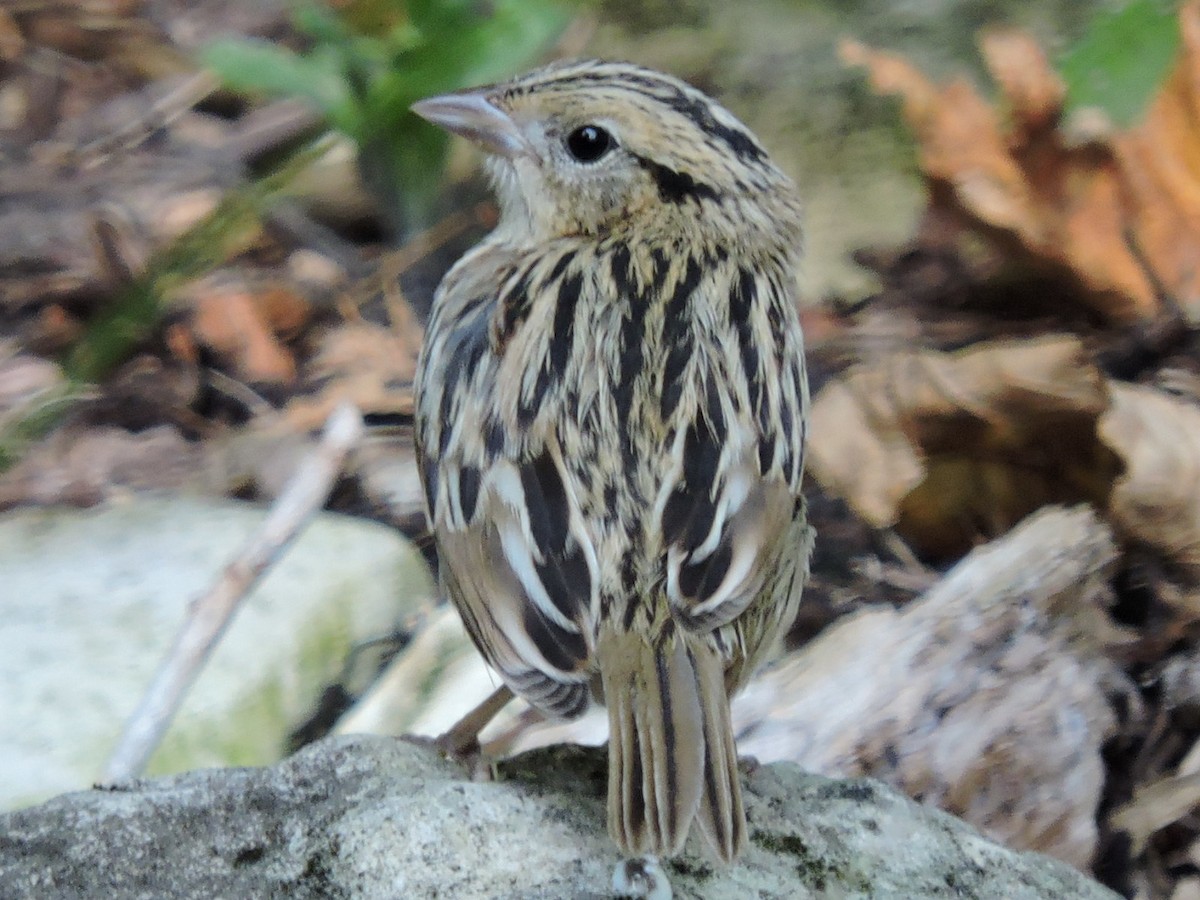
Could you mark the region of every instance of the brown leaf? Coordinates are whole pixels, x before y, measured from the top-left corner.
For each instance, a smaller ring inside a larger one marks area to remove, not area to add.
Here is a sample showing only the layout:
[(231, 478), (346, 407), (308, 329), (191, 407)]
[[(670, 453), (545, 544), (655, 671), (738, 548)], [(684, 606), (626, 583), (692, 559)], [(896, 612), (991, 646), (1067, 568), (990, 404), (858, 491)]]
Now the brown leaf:
[(880, 93), (900, 95), (904, 105), (904, 113), (919, 142), (919, 163), (928, 178), (945, 183), (953, 193), (969, 199), (968, 206), (978, 211), (978, 215), (995, 227), (1013, 229), (1032, 218), (1033, 199), (1022, 172), (1009, 154), (996, 114), (965, 80), (959, 79), (939, 88), (900, 56), (874, 51), (854, 42), (844, 42), (840, 48), (843, 61), (867, 67), (873, 87)]
[(91, 505), (122, 491), (179, 488), (197, 481), (197, 472), (202, 471), (206, 451), (203, 446), (185, 440), (177, 430), (168, 426), (159, 426), (135, 434), (116, 428), (60, 429), (0, 477), (0, 509), (23, 504), (46, 505), (60, 503)]
[(981, 540), (1000, 535), (1034, 509), (1049, 503), (1089, 501), (1103, 505), (1121, 463), (1097, 437), (1095, 423), (1108, 404), (1108, 389), (1078, 340), (1064, 336), (1038, 340), (981, 345), (961, 353), (917, 352), (897, 354), (832, 381), (814, 398), (811, 413), (811, 470), (826, 489), (845, 498), (872, 526), (894, 526), (921, 551), (936, 556), (955, 556)]
[(1169, 559), (1195, 573), (1200, 573), (1200, 408), (1147, 387), (1113, 383), (1111, 387), (1112, 407), (1099, 419), (1099, 436), (1124, 460), (1125, 472), (1116, 482), (1109, 500), (1108, 513), (1112, 524), (1124, 538), (1152, 546)]
[(289, 404), (287, 416), (300, 431), (318, 427), (338, 403), (348, 399), (370, 418), (409, 418), (413, 412), (413, 385), (421, 332), (414, 320), (400, 329), (389, 329), (365, 322), (346, 324), (326, 334), (306, 376), (322, 387), (315, 396), (298, 397)]
[(1054, 272), (1067, 276), (1095, 311), (1111, 324), (1124, 325), (1156, 317), (1165, 310), (1159, 284), (1173, 297), (1200, 297), (1200, 151), (1200, 4), (1192, 1), (1180, 10), (1183, 46), (1177, 66), (1153, 102), (1143, 123), (1130, 131), (1080, 142), (1060, 129), (1065, 88), (1032, 38), (1018, 31), (989, 31), (981, 38), (985, 63), (1003, 92), (1009, 120), (1002, 128), (996, 112), (963, 80), (935, 86), (903, 59), (854, 44), (843, 45), (844, 61), (866, 67), (875, 90), (902, 97), (905, 116), (919, 143), (919, 162), (931, 188), (931, 210), (939, 220), (958, 221)]
[(1027, 136), (1054, 127), (1057, 123), (1066, 95), (1066, 88), (1060, 77), (1050, 68), (1044, 55), (1034, 39), (1026, 33), (1012, 29), (992, 29), (984, 32), (981, 38), (981, 49), (989, 68), (1009, 103), (1009, 112), (1020, 134)]
[(194, 349), (189, 346), (188, 337), (222, 359), (232, 370), (235, 376), (248, 382), (286, 384), (293, 382), (296, 376), (295, 362), (290, 351), (281, 343), (281, 339), (298, 330), (310, 317), (311, 309), (306, 299), (282, 283), (268, 283), (255, 287), (226, 273), (191, 284), (183, 291), (191, 306), (187, 335), (174, 328), (167, 340), (175, 353), (185, 359), (194, 357)]
[(1176, 297), (1191, 300), (1200, 296), (1200, 96), (1200, 2), (1185, 3), (1179, 12), (1182, 43), (1181, 58), (1147, 111), (1142, 125), (1114, 139), (1113, 144), (1128, 202), (1126, 224), (1158, 279)]

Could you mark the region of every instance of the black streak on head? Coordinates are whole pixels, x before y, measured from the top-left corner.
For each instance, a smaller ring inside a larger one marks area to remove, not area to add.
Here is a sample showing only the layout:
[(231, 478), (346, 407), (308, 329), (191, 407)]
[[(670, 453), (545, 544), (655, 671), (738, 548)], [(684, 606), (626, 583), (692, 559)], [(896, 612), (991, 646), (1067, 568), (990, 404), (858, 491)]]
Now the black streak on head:
[(681, 114), (706, 135), (724, 142), (739, 160), (766, 161), (767, 154), (751, 135), (743, 129), (717, 121), (710, 102), (698, 95), (688, 93), (677, 86), (666, 82), (650, 73), (642, 74), (629, 73), (622, 77), (627, 83), (651, 95), (671, 109)]
[(689, 200), (709, 199), (715, 201), (719, 200), (719, 194), (711, 185), (698, 181), (691, 175), (685, 172), (675, 170), (654, 161), (641, 157), (636, 157), (640, 165), (648, 172), (655, 183), (661, 200), (666, 203), (681, 205)]
[(742, 129), (723, 124), (717, 121), (709, 104), (698, 97), (689, 96), (678, 89), (666, 102), (668, 106), (690, 119), (705, 134), (723, 141), (739, 159), (760, 162), (766, 160), (766, 153), (748, 132)]

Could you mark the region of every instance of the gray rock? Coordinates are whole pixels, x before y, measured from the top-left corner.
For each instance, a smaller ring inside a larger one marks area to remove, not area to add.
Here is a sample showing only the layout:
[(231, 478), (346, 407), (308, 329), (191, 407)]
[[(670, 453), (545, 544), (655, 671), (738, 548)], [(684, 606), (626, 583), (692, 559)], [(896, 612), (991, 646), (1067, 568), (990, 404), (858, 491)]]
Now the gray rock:
[[(0, 516), (0, 691), (5, 711), (0, 725), (0, 810), (91, 785), (170, 645), (192, 599), (204, 592), (263, 519), (266, 510), (251, 504), (177, 496), (140, 496), (88, 509), (20, 509)], [(392, 529), (343, 516), (319, 515), (247, 599), (204, 668), (150, 765), (151, 773), (175, 772), (206, 765), (265, 764), (282, 758), (286, 736), (312, 709), (323, 687), (337, 674), (352, 643), (390, 632), (414, 607), (428, 602), (434, 588), (421, 556)]]
[[(475, 782), (429, 748), (396, 739), (360, 736), (326, 739), (274, 767), (201, 771), (62, 796), (40, 806), (0, 817), (0, 894), (12, 900), (23, 898), (439, 898), (509, 900), (605, 897), (618, 855), (603, 828), (605, 777), (604, 750), (567, 746), (538, 750), (499, 764), (497, 781)], [(1112, 898), (1116, 896), (1060, 862), (999, 847), (948, 815), (920, 806), (875, 781), (830, 781), (786, 763), (760, 767), (745, 778), (751, 846), (740, 864), (726, 868), (708, 860), (694, 839), (683, 857), (664, 864), (678, 898), (1060, 898)]]

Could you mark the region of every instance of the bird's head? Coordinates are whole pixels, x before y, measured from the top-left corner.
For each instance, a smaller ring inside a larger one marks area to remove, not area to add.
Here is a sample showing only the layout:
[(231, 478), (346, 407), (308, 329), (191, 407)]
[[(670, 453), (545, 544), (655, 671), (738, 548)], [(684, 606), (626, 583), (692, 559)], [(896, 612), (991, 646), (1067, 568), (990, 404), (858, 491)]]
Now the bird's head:
[(799, 244), (799, 206), (792, 182), (773, 164), (754, 136), (731, 114), (701, 92), (672, 77), (633, 65), (590, 60), (546, 67), (509, 82), (429, 99), (413, 105), (416, 114), (469, 139), (487, 152), (502, 211), (500, 229), (511, 241), (534, 242), (575, 235), (601, 238), (631, 228), (648, 239), (692, 234), (712, 241)]

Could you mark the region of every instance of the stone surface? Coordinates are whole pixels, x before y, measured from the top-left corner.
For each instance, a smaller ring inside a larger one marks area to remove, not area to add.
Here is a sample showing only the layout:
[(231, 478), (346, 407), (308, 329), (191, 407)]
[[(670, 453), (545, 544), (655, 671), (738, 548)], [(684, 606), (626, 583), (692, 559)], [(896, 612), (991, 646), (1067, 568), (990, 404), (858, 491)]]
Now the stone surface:
[[(264, 509), (243, 503), (161, 496), (139, 497), (90, 509), (22, 509), (0, 516), (0, 688), (5, 713), (0, 719), (0, 808), (11, 808), (93, 783), (124, 725), (171, 644), (189, 601), (204, 592), (263, 519)], [(152, 772), (178, 771), (203, 765), (262, 764), (282, 758), (286, 734), (308, 714), (324, 684), (336, 677), (351, 643), (390, 632), (414, 605), (429, 602), (433, 585), (420, 555), (389, 528), (340, 516), (319, 516), (251, 594), (209, 660), (150, 766)]]
[[(320, 742), (275, 767), (200, 771), (62, 796), (40, 806), (0, 817), (0, 884), (4, 898), (274, 898), (434, 898), (520, 900), (605, 897), (618, 856), (603, 827), (605, 776), (604, 751), (567, 746), (535, 751), (499, 765), (499, 781), (475, 782), (428, 747), (382, 737), (338, 737)], [(745, 778), (751, 846), (740, 864), (727, 868), (708, 861), (693, 838), (684, 857), (663, 864), (678, 898), (1029, 898), (1115, 898), (1114, 894), (1050, 858), (1005, 850), (947, 815), (917, 805), (875, 781), (839, 781), (806, 774), (790, 763), (762, 766)]]

